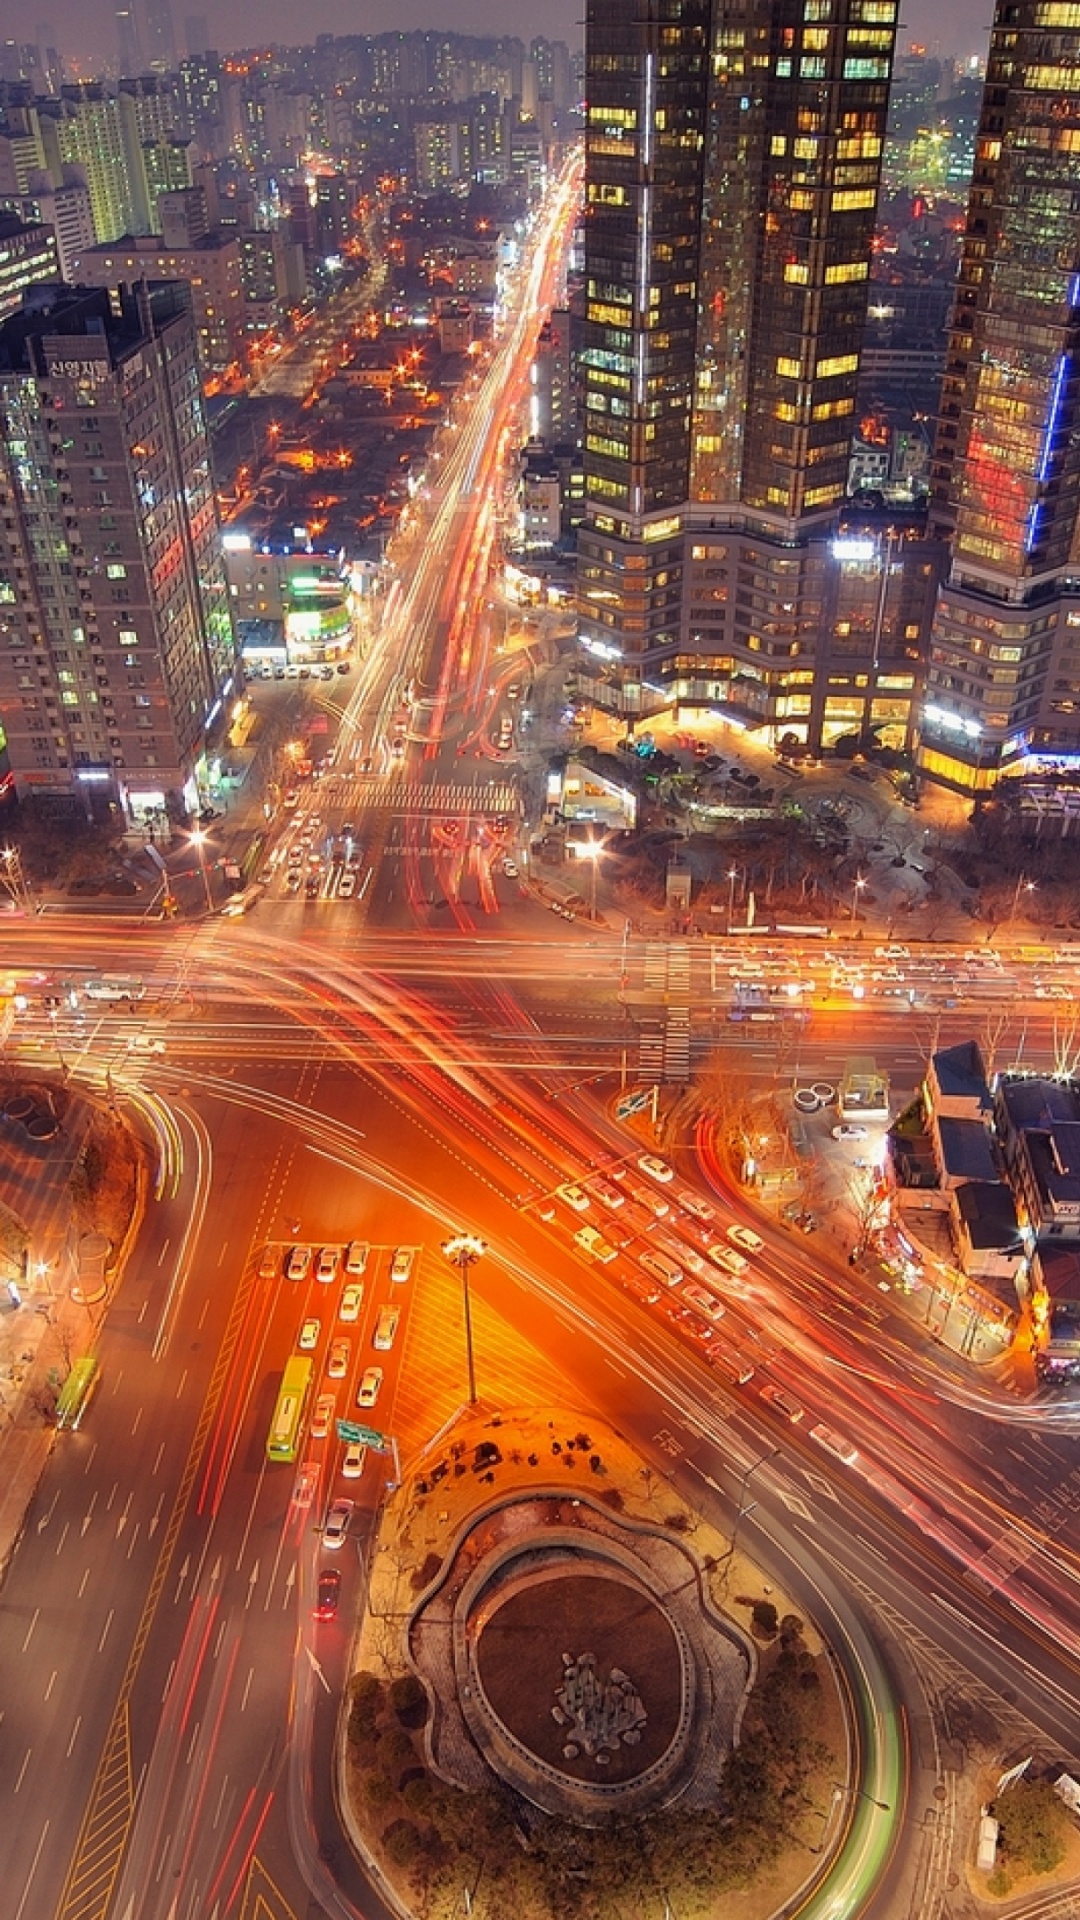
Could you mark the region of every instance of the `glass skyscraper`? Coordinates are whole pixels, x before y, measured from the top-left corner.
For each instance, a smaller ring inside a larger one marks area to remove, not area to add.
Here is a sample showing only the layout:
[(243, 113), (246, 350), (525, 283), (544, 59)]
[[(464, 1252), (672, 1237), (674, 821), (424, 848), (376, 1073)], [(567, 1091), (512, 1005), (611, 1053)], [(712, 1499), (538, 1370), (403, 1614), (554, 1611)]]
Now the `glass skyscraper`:
[(580, 635), (606, 677), (609, 700), (630, 714), (677, 701), (716, 704), (749, 722), (815, 745), (853, 726), (877, 725), (906, 737), (922, 608), (933, 592), (929, 573), (911, 588), (901, 539), (864, 542), (843, 561), (831, 551), (838, 507), (845, 496), (897, 18), (897, 0), (590, 0), (587, 13), (586, 307), (582, 337), (587, 515), (579, 551)]
[(1035, 771), (1080, 756), (1080, 192), (1080, 7), (1071, 0), (997, 0), (934, 460), (933, 504), (937, 530), (952, 539), (952, 572), (939, 597), (922, 725), (922, 763), (936, 777), (973, 792), (990, 787), (1004, 770)]

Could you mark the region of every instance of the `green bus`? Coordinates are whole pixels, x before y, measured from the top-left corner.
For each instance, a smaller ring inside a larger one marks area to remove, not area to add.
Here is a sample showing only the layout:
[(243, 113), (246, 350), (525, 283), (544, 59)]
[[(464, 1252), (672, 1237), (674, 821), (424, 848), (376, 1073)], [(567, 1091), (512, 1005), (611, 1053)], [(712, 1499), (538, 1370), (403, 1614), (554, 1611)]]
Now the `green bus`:
[(313, 1373), (313, 1360), (309, 1357), (294, 1356), (286, 1362), (267, 1443), (267, 1456), (272, 1461), (292, 1462), (296, 1459), (301, 1431)]
[(75, 1361), (59, 1393), (56, 1410), (56, 1426), (62, 1429), (77, 1429), (100, 1380), (100, 1369), (98, 1360), (93, 1356), (85, 1356)]

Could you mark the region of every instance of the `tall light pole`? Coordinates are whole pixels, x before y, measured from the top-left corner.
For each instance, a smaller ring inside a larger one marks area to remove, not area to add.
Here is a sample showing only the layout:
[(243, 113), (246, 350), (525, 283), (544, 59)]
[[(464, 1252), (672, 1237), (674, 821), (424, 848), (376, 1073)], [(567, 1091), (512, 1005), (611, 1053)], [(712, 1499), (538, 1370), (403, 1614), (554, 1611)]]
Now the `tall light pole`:
[(734, 914), (734, 904), (735, 886), (738, 876), (738, 867), (732, 866), (727, 873), (729, 889), (727, 924), (729, 935), (732, 929)]
[(1018, 877), (1013, 897), (1009, 918), (1010, 925), (1015, 921), (1018, 910), (1020, 895), (1023, 890), (1030, 895), (1036, 890), (1037, 884), (1034, 880), (1027, 880), (1022, 873)]
[(603, 844), (591, 838), (578, 846), (578, 857), (586, 859), (591, 869), (590, 906), (590, 917), (594, 922), (597, 917), (597, 872), (599, 863), (603, 855)]
[(21, 908), (25, 913), (33, 910), (29, 889), (21, 863), (21, 855), (18, 848), (9, 846), (0, 851), (0, 885), (8, 894), (16, 908)]
[(442, 1251), (448, 1262), (458, 1270), (462, 1286), (470, 1406), (475, 1406), (478, 1398), (476, 1386), (469, 1281), (469, 1271), (486, 1253), (486, 1244), (479, 1236), (462, 1232), (442, 1243)]
[(205, 858), (204, 850), (207, 836), (201, 829), (196, 829), (190, 834), (191, 844), (196, 848), (199, 867), (204, 890), (207, 912), (214, 912), (214, 903)]
[(868, 883), (865, 877), (857, 875), (854, 881), (852, 898), (851, 915), (853, 926), (857, 918), (858, 901), (861, 893), (866, 887)]

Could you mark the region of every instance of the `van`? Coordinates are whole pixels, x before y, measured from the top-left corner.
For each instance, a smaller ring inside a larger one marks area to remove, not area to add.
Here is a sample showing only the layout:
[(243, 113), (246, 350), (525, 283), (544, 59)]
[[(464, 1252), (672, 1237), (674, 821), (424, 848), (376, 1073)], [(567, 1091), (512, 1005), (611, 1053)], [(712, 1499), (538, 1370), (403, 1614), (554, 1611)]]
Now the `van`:
[(686, 1284), (682, 1290), (682, 1295), (695, 1310), (714, 1323), (723, 1317), (726, 1310), (724, 1304), (704, 1287), (696, 1284)]
[(639, 1263), (645, 1271), (669, 1287), (677, 1286), (683, 1279), (683, 1269), (664, 1254), (653, 1251), (646, 1251), (638, 1255)]
[(101, 975), (86, 981), (84, 991), (88, 999), (112, 1002), (123, 1001), (139, 1001), (145, 997), (146, 990), (144, 982), (140, 978), (110, 975)]
[(810, 1436), (819, 1445), (831, 1453), (845, 1464), (852, 1465), (858, 1458), (857, 1450), (852, 1442), (823, 1423), (819, 1423), (810, 1429)]
[(735, 1384), (747, 1384), (754, 1376), (755, 1370), (752, 1364), (740, 1354), (734, 1351), (729, 1351), (720, 1346), (714, 1345), (708, 1354), (709, 1362), (730, 1381)]

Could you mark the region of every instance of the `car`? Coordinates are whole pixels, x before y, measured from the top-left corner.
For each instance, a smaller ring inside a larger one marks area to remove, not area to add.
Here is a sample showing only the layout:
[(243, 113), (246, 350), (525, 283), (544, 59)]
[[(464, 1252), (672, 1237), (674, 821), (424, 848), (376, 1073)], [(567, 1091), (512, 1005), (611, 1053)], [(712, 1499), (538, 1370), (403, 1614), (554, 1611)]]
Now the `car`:
[(342, 1378), (347, 1374), (351, 1352), (351, 1342), (346, 1339), (339, 1339), (334, 1341), (331, 1347), (327, 1367), (327, 1373), (330, 1378)]
[(395, 1249), (391, 1264), (390, 1277), (392, 1282), (399, 1283), (407, 1281), (411, 1276), (418, 1249), (414, 1246), (400, 1246)]
[(555, 1219), (557, 1212), (553, 1200), (546, 1196), (535, 1202), (535, 1208), (537, 1215), (542, 1221), (549, 1222)]
[(664, 1218), (670, 1211), (669, 1203), (666, 1197), (638, 1183), (628, 1183), (628, 1191), (634, 1200), (657, 1218)]
[(312, 1247), (304, 1245), (294, 1245), (290, 1250), (285, 1268), (286, 1278), (293, 1281), (303, 1281), (309, 1272), (312, 1256)]
[(717, 1242), (707, 1246), (707, 1252), (711, 1260), (730, 1274), (738, 1276), (745, 1272), (749, 1264), (744, 1255), (721, 1243)]
[(331, 1283), (337, 1276), (341, 1253), (340, 1245), (326, 1245), (321, 1248), (318, 1257), (315, 1278), (321, 1283)]
[(726, 1309), (724, 1303), (706, 1288), (695, 1283), (689, 1283), (682, 1288), (682, 1297), (707, 1319), (715, 1322), (724, 1316)]
[(400, 1309), (390, 1306), (385, 1306), (380, 1309), (373, 1336), (373, 1344), (376, 1349), (384, 1351), (392, 1349), (400, 1317)]
[(300, 1351), (313, 1351), (318, 1344), (321, 1332), (321, 1321), (318, 1317), (312, 1316), (305, 1319), (301, 1327), (297, 1344)]
[(257, 1271), (259, 1279), (270, 1279), (278, 1276), (281, 1266), (281, 1258), (278, 1248), (272, 1244), (267, 1244), (261, 1254)]
[(709, 1355), (710, 1363), (730, 1381), (735, 1384), (745, 1384), (754, 1377), (755, 1370), (752, 1364), (736, 1352), (727, 1350), (722, 1346), (712, 1348)]
[(345, 1274), (351, 1276), (363, 1275), (366, 1270), (370, 1253), (370, 1243), (358, 1240), (353, 1240), (347, 1245), (345, 1259)]
[(715, 1209), (706, 1201), (688, 1189), (680, 1189), (676, 1196), (677, 1204), (700, 1222), (707, 1224), (715, 1219)]
[(727, 1238), (737, 1246), (755, 1254), (763, 1251), (765, 1246), (763, 1239), (751, 1229), (739, 1222), (726, 1227)]
[(332, 1619), (336, 1616), (340, 1599), (341, 1575), (338, 1569), (334, 1568), (322, 1569), (319, 1576), (314, 1617), (322, 1622)]
[(297, 1477), (293, 1495), (293, 1503), (300, 1508), (308, 1508), (312, 1503), (319, 1482), (320, 1470), (318, 1462), (311, 1460), (304, 1463)]
[(354, 1502), (348, 1499), (342, 1499), (334, 1502), (328, 1511), (323, 1531), (323, 1546), (330, 1550), (336, 1550), (342, 1546), (347, 1535), (354, 1510)]
[(647, 1153), (638, 1157), (637, 1164), (639, 1168), (653, 1179), (663, 1184), (671, 1182), (674, 1177), (674, 1171), (671, 1166), (656, 1155)]
[(604, 1180), (595, 1180), (592, 1184), (593, 1193), (607, 1209), (614, 1211), (624, 1206), (626, 1197), (618, 1187)]
[(358, 1478), (362, 1473), (366, 1459), (367, 1449), (365, 1444), (357, 1442), (352, 1442), (347, 1445), (341, 1467), (341, 1473), (343, 1478)]
[(640, 1266), (654, 1278), (659, 1280), (668, 1287), (674, 1287), (682, 1281), (684, 1276), (682, 1267), (665, 1255), (654, 1251), (644, 1251), (637, 1256)]
[(339, 1311), (339, 1319), (344, 1322), (354, 1322), (358, 1319), (363, 1299), (363, 1285), (359, 1283), (353, 1283), (343, 1289)]
[(556, 1195), (570, 1208), (579, 1213), (587, 1211), (590, 1205), (589, 1196), (580, 1185), (572, 1183), (564, 1183), (555, 1189)]
[(339, 661), (336, 666), (336, 670), (339, 675), (348, 675), (351, 671), (351, 663), (344, 661)]
[(597, 1227), (586, 1226), (579, 1229), (574, 1236), (575, 1244), (597, 1261), (603, 1264), (609, 1263), (616, 1258), (617, 1249), (601, 1236)]
[(802, 1405), (782, 1387), (770, 1383), (761, 1387), (761, 1398), (772, 1406), (792, 1424), (797, 1424), (803, 1420), (805, 1411)]
[(320, 893), (320, 880), (318, 875), (310, 875), (306, 880), (304, 886), (305, 897), (309, 900), (314, 900), (318, 898)]
[(371, 1408), (376, 1404), (383, 1381), (383, 1368), (375, 1366), (365, 1369), (360, 1382), (356, 1398), (356, 1405), (361, 1408)]
[(318, 1396), (310, 1428), (311, 1437), (317, 1439), (325, 1438), (329, 1432), (335, 1416), (336, 1404), (336, 1397), (332, 1392)]
[(833, 1454), (845, 1464), (852, 1465), (858, 1458), (857, 1449), (851, 1441), (823, 1423), (819, 1423), (809, 1430), (810, 1436), (817, 1444)]
[(839, 1142), (849, 1142), (863, 1140), (868, 1137), (868, 1130), (865, 1126), (849, 1123), (843, 1123), (832, 1128), (832, 1138)]
[(338, 885), (338, 897), (342, 899), (349, 899), (355, 895), (356, 887), (355, 873), (348, 869), (342, 876)]
[(664, 1239), (661, 1235), (661, 1243), (672, 1258), (691, 1272), (699, 1276), (708, 1277), (710, 1270), (708, 1261), (694, 1249), (680, 1241)]
[(299, 868), (291, 868), (288, 872), (286, 878), (286, 891), (294, 895), (300, 891), (302, 876)]
[(516, 863), (512, 859), (506, 858), (503, 862), (503, 871), (506, 877), (514, 879), (519, 878), (519, 869)]

